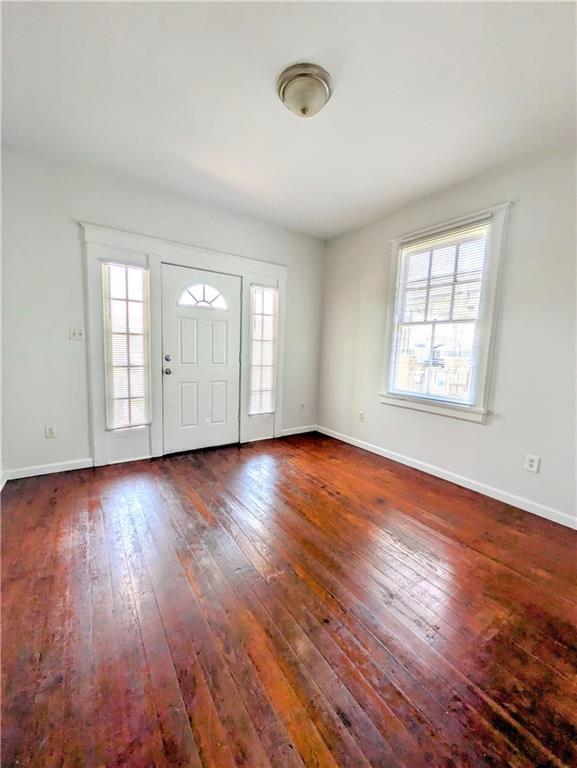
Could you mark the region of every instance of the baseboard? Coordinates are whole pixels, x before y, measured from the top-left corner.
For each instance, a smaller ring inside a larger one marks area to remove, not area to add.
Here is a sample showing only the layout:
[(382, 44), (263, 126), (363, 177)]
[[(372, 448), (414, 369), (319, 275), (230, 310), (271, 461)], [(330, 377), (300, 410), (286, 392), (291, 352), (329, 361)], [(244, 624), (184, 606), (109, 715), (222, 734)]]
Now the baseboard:
[(296, 427), (290, 428), (282, 429), (282, 433), (281, 433), (283, 437), (293, 435), (302, 434), (318, 430), (316, 425), (309, 425), (307, 426)]
[(5, 470), (2, 478), (4, 483), (9, 480), (13, 480), (18, 479), (35, 476), (93, 467), (94, 463), (91, 458), (87, 458), (64, 462), (48, 464)]
[(519, 508), (552, 521), (577, 530), (577, 519), (559, 511), (528, 499), (513, 494), (446, 470), (442, 468), (398, 453), (318, 425), (315, 429), (321, 433), (360, 448), (432, 475), (454, 483), (458, 485)]

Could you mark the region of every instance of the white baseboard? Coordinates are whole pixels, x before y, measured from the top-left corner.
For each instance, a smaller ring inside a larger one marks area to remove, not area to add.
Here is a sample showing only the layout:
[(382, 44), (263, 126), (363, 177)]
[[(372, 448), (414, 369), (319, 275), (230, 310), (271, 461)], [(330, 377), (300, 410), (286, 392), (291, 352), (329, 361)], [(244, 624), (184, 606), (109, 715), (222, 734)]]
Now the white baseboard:
[(309, 425), (307, 426), (295, 427), (291, 428), (287, 428), (282, 430), (282, 437), (287, 436), (299, 434), (303, 434), (308, 432), (317, 431), (317, 425)]
[(95, 466), (92, 458), (87, 458), (64, 462), (48, 464), (5, 470), (2, 477), (3, 483), (9, 480), (19, 479), (29, 477), (86, 468)]
[[(555, 522), (577, 530), (577, 519), (557, 510), (538, 503), (441, 468), (358, 439), (319, 425), (310, 425), (301, 427), (282, 429), (282, 435), (287, 436), (316, 431), (354, 446), (451, 482)], [(91, 458), (6, 470), (0, 478), (0, 490), (8, 480), (18, 479), (91, 467), (95, 464)], [(151, 458), (149, 455), (135, 458), (121, 460), (113, 463), (120, 463)]]
[(570, 528), (577, 529), (577, 519), (562, 512), (533, 501), (454, 473), (437, 466), (391, 451), (321, 426), (317, 426), (316, 430), (321, 433), (360, 448), (448, 481), (519, 508)]

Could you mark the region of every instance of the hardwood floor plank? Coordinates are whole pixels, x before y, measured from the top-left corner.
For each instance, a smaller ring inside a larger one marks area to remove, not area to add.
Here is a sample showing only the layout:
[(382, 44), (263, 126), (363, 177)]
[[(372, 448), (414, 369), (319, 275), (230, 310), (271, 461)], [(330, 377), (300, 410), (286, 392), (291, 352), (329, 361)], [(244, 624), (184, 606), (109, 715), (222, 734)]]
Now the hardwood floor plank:
[(2, 495), (2, 766), (34, 768), (305, 768), (572, 768), (577, 756), (577, 533), (422, 473), (320, 435), (312, 434), (7, 483)]

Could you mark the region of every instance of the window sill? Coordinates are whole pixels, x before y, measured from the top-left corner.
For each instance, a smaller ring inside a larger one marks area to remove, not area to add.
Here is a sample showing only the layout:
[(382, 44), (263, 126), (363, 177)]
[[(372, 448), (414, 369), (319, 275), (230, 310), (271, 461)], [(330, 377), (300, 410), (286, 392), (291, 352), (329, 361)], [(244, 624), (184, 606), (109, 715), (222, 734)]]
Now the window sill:
[(464, 406), (422, 398), (417, 398), (405, 397), (385, 392), (379, 392), (381, 404), (389, 405), (432, 413), (439, 415), (468, 421), (478, 423), (485, 423), (486, 419), (487, 411), (484, 409), (468, 406)]

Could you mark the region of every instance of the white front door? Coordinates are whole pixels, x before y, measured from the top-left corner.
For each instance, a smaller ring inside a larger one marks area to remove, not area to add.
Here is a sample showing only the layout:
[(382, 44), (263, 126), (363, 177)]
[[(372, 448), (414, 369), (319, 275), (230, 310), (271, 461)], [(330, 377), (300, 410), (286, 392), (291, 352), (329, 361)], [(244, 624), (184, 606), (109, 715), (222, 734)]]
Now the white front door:
[(241, 307), (241, 277), (162, 264), (163, 368), (164, 453), (168, 453), (239, 442), (239, 406)]

